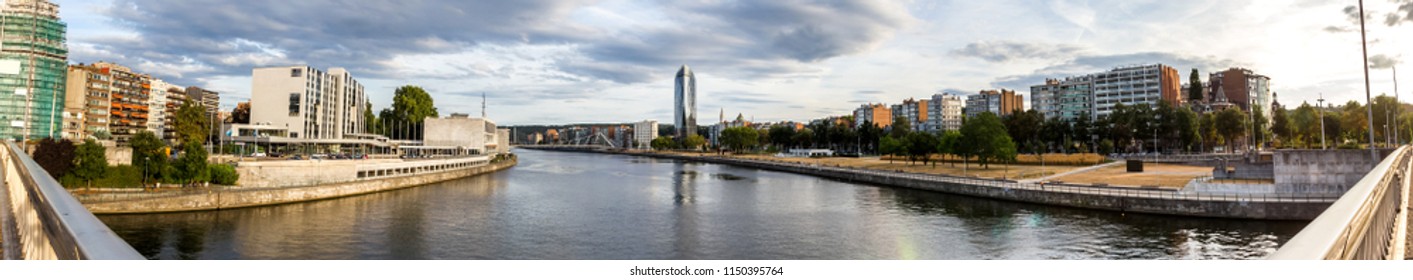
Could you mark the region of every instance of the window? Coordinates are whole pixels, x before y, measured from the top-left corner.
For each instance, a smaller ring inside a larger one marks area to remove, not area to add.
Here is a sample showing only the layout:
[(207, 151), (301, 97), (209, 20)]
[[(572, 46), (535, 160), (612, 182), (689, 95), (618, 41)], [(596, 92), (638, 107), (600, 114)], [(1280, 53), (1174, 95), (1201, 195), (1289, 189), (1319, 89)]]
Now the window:
[(294, 116), (298, 115), (300, 108), (300, 94), (296, 93), (291, 93), (289, 96), (289, 115)]
[(293, 68), (295, 69), (291, 69), (291, 77), (301, 77), (302, 75), (302, 70), (304, 69), (297, 68)]

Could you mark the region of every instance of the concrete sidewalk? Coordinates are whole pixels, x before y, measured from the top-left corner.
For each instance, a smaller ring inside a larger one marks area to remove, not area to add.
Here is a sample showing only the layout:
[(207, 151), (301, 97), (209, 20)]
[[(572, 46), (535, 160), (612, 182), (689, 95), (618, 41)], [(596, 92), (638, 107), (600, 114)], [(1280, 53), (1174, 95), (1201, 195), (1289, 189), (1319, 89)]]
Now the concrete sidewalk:
[(1023, 180), (1018, 181), (1024, 183), (1030, 183), (1042, 181), (1047, 181), (1062, 177), (1071, 175), (1076, 174), (1088, 172), (1108, 167), (1115, 166), (1123, 163), (1123, 161), (1116, 161), (1114, 162), (1096, 165), (1091, 166), (1066, 172), (1035, 179)]

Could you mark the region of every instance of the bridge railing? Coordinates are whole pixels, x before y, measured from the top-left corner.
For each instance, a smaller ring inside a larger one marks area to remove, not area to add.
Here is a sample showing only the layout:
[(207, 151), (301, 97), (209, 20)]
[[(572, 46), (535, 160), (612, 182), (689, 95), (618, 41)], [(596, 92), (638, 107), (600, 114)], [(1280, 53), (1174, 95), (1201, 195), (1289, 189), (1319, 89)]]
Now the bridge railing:
[(1385, 158), (1339, 199), (1270, 257), (1274, 259), (1308, 260), (1313, 259), (1358, 260), (1403, 259), (1406, 244), (1402, 235), (1406, 235), (1407, 219), (1399, 216), (1406, 217), (1404, 201), (1409, 189), (1410, 146), (1404, 146)]
[(15, 144), (7, 141), (0, 148), (0, 163), (4, 164), (0, 172), (4, 180), (0, 185), (0, 246), (3, 252), (3, 259), (61, 259), (74, 260), (95, 259), (118, 260), (139, 260), (145, 258), (115, 234), (66, 191), (60, 184)]

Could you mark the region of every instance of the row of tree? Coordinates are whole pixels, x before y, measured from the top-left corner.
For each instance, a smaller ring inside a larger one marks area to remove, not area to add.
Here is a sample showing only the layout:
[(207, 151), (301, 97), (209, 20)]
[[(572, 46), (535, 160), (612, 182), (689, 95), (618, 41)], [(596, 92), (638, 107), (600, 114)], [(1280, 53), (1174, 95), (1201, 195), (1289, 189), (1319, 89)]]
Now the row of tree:
[[(208, 155), (203, 144), (208, 135), (205, 108), (197, 102), (183, 104), (177, 111), (174, 124), (177, 140), (181, 145), (172, 148), (151, 131), (143, 130), (133, 136), (128, 143), (132, 149), (131, 166), (141, 170), (143, 182), (161, 182), (181, 184), (192, 184), (208, 182), (220, 184), (234, 184), (237, 178), (234, 168), (228, 165), (207, 165)], [(47, 138), (40, 141), (32, 156), (52, 177), (61, 178), (69, 176), (87, 185), (110, 174), (104, 148), (92, 138), (78, 145), (66, 139), (56, 140)]]

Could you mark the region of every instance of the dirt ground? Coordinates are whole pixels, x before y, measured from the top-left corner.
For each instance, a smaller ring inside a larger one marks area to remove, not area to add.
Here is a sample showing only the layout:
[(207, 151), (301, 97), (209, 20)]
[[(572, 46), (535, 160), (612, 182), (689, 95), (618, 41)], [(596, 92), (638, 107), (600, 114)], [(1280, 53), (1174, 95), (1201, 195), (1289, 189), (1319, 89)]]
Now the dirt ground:
[(1212, 167), (1154, 163), (1145, 163), (1143, 173), (1130, 173), (1126, 171), (1126, 167), (1122, 164), (1082, 173), (1065, 176), (1054, 179), (1068, 183), (1083, 183), (1087, 184), (1102, 183), (1113, 185), (1140, 186), (1155, 186), (1175, 188), (1181, 188), (1194, 178), (1202, 176), (1211, 176)]

